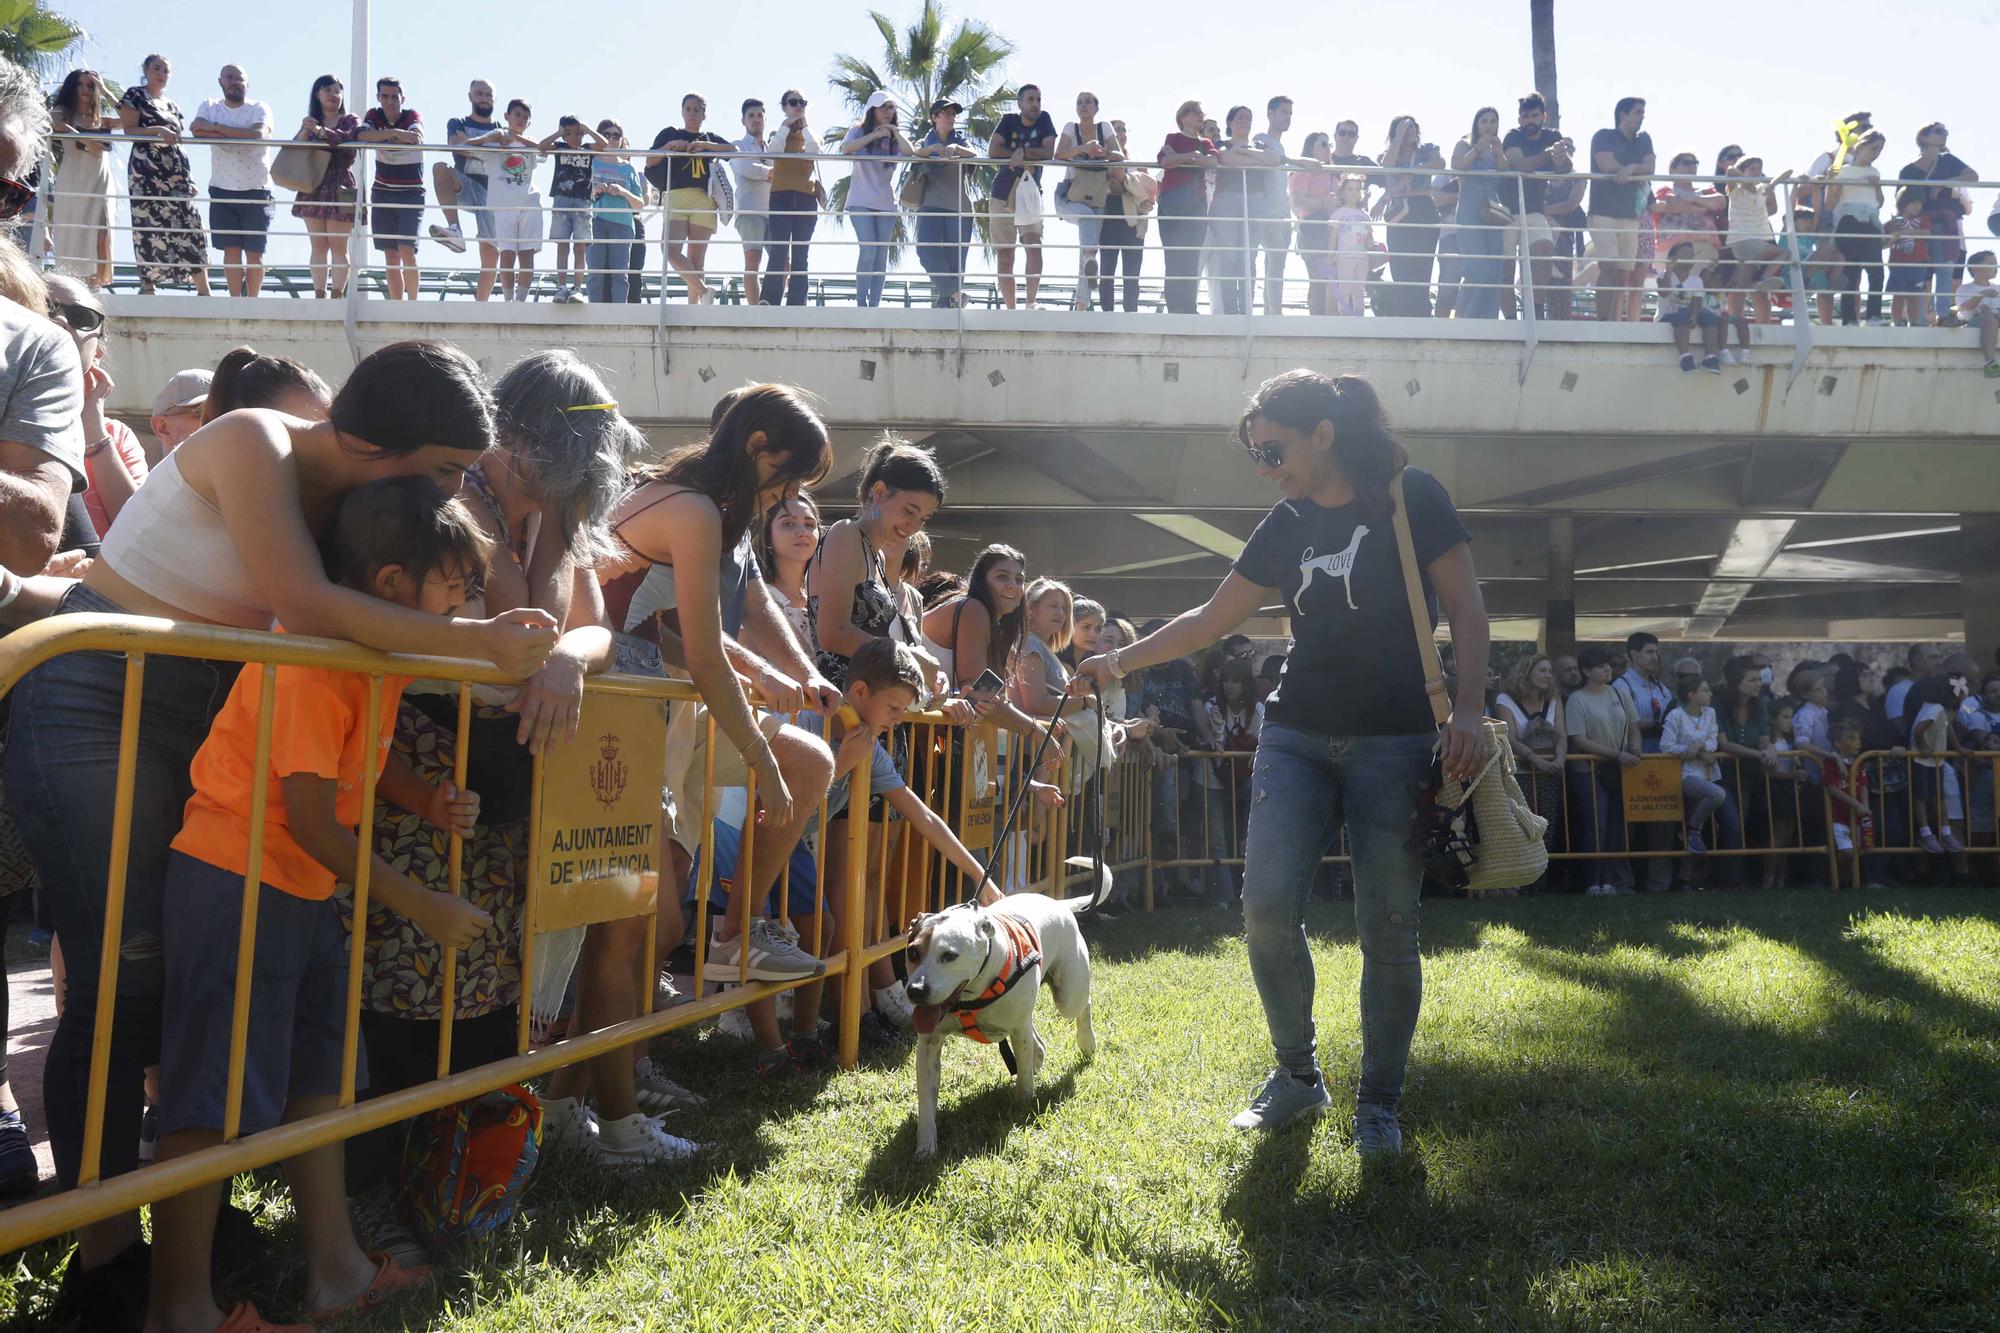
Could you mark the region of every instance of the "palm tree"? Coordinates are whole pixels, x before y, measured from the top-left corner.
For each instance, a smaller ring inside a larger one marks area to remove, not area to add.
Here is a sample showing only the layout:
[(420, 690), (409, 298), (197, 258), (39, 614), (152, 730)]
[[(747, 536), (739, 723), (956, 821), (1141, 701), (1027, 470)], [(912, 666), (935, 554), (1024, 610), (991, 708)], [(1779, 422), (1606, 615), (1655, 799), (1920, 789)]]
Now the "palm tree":
[[(890, 18), (877, 10), (869, 14), (884, 44), (880, 65), (844, 52), (835, 57), (829, 83), (840, 89), (851, 116), (848, 123), (824, 132), (825, 146), (836, 150), (851, 125), (860, 122), (868, 97), (878, 89), (888, 91), (906, 115), (906, 134), (915, 144), (928, 130), (926, 116), (933, 101), (948, 97), (967, 108), (958, 122), (974, 145), (983, 149), (999, 120), (1017, 97), (1016, 89), (999, 79), (998, 69), (1015, 50), (1014, 44), (981, 21), (963, 20), (946, 36), (947, 12), (937, 0), (924, 0), (920, 15), (901, 33)], [(844, 177), (829, 192), (836, 220), (845, 205), (848, 183)], [(967, 174), (981, 196), (991, 180), (993, 167), (974, 169)], [(891, 263), (900, 257), (907, 238), (899, 217)], [(984, 232), (983, 199), (976, 206)]]
[(88, 40), (88, 33), (74, 21), (45, 7), (39, 0), (0, 0), (0, 55), (20, 65), (45, 81), (61, 72), (61, 58), (71, 47)]
[(1554, 0), (1530, 0), (1532, 53), (1534, 85), (1547, 102), (1547, 123), (1553, 126), (1561, 125), (1557, 93), (1557, 72), (1554, 27)]

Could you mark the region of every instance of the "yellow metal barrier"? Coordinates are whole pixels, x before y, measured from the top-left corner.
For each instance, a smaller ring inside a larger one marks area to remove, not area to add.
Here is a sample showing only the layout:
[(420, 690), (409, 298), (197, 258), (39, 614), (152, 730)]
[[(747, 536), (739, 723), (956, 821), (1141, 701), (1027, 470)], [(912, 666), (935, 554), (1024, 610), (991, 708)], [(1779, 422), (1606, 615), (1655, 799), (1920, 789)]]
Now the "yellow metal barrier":
[[(140, 716), (147, 660), (158, 655), (250, 664), (265, 672), (253, 772), (269, 768), (276, 668), (282, 664), (366, 673), (372, 717), (378, 714), (385, 675), (457, 682), (456, 782), (465, 785), (472, 686), (517, 683), (488, 663), (371, 651), (345, 642), (134, 617), (77, 614), (50, 618), (0, 638), (0, 695), (8, 692), (33, 668), (66, 652), (103, 651), (127, 655), (97, 1005), (79, 1188), (0, 1212), (0, 1254), (169, 1196), (702, 1021), (803, 984), (750, 982), (746, 949), (739, 987), (653, 1014), (648, 986), (639, 1017), (530, 1050), (528, 1022), (537, 930), (634, 914), (610, 910), (602, 895), (543, 909), (548, 887), (532, 874), (524, 887), (520, 1053), (465, 1073), (449, 1074), (451, 1032), (456, 1012), (455, 951), (445, 951), (437, 1080), (356, 1103), (359, 1015), (376, 775), (371, 767), (364, 778), (349, 979), (338, 1109), (239, 1138), (266, 784), (254, 788), (222, 1145), (106, 1180), (100, 1178), (100, 1151), (125, 902)], [(851, 820), (841, 951), (826, 960), (826, 976), (842, 975), (846, 997), (840, 1020), (840, 1058), (850, 1068), (856, 1059), (864, 976), (865, 816)], [(603, 674), (586, 679), (586, 696), (691, 704), (698, 696), (687, 681)], [(714, 880), (714, 743), (710, 720), (702, 890), (696, 894), (696, 976), (707, 941), (708, 882)], [(543, 819), (543, 757), (536, 757), (530, 825), (536, 846)], [(658, 893), (643, 896), (650, 975), (657, 968), (651, 952)], [(869, 774), (865, 763), (854, 779), (852, 805), (859, 816), (867, 810)], [(461, 890), (461, 838), (450, 837), (452, 891)], [(745, 837), (737, 875), (750, 880), (752, 839)], [(753, 894), (741, 893), (739, 927), (746, 925)], [(901, 946), (899, 934), (878, 947), (877, 956)], [(823, 908), (826, 888), (823, 861), (817, 891)], [(756, 810), (753, 774), (746, 809)]]
[[(1892, 751), (1867, 751), (1856, 757), (1852, 765), (1866, 777), (1872, 818), (1872, 840), (1864, 851), (1858, 838), (1848, 855), (1854, 884), (1864, 883), (1862, 856), (1935, 856), (1920, 843), (1920, 829), (1927, 825), (1937, 833), (1949, 827), (1965, 851), (1945, 854), (1969, 857), (2000, 856), (2000, 819), (1996, 819), (1996, 792), (2000, 792), (2000, 751), (1920, 753), (1901, 747)], [(1949, 805), (1956, 796), (1961, 814), (1952, 818)], [(1956, 792), (1945, 786), (1948, 772)], [(1918, 801), (1927, 803), (1920, 816)], [(1943, 809), (1928, 808), (1932, 801)]]

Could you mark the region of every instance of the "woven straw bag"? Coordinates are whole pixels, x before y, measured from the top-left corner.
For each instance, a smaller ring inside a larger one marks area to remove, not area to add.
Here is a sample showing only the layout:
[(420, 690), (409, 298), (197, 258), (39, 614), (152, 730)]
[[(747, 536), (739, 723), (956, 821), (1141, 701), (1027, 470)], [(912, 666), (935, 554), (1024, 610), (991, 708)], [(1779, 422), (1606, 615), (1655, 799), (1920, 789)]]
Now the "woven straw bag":
[[(1546, 873), (1548, 854), (1544, 839), (1548, 821), (1531, 809), (1516, 780), (1505, 726), (1495, 719), (1484, 719), (1484, 763), (1467, 785), (1446, 778), (1435, 799), (1439, 807), (1456, 812), (1470, 802), (1469, 840), (1475, 845), (1466, 887), (1475, 891), (1526, 887)], [(1441, 729), (1451, 718), (1451, 706), (1424, 595), (1407, 513), (1405, 477), (1400, 474), (1390, 487), (1390, 499), (1404, 580), (1434, 720)]]

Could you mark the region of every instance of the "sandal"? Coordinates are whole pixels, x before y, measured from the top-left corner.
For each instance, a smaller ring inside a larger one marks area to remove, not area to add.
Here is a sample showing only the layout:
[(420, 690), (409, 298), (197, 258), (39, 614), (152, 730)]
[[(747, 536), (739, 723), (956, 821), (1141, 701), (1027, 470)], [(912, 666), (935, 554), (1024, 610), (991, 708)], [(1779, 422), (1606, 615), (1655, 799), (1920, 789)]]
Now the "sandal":
[(424, 1264), (411, 1269), (400, 1265), (387, 1253), (371, 1253), (369, 1257), (378, 1263), (376, 1274), (367, 1289), (350, 1303), (338, 1308), (310, 1312), (307, 1317), (313, 1325), (322, 1326), (352, 1315), (372, 1312), (396, 1296), (428, 1283), (430, 1279), (430, 1268)]
[(275, 1324), (264, 1319), (251, 1302), (242, 1302), (233, 1307), (222, 1323), (217, 1328), (216, 1333), (310, 1333), (312, 1325), (303, 1324)]

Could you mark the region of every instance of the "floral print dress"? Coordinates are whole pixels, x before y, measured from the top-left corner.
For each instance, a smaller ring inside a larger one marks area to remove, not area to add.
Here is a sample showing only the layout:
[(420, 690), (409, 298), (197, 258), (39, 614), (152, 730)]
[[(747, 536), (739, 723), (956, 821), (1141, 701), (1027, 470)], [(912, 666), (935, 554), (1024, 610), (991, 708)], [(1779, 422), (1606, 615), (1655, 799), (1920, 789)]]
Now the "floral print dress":
[[(139, 137), (134, 141), (129, 154), (128, 183), (134, 247), (142, 286), (192, 286), (195, 273), (206, 265), (206, 241), (189, 162), (179, 145)], [(143, 85), (128, 87), (120, 103), (137, 111), (139, 129), (169, 128), (179, 135), (185, 133), (182, 112), (171, 99), (151, 97)]]

